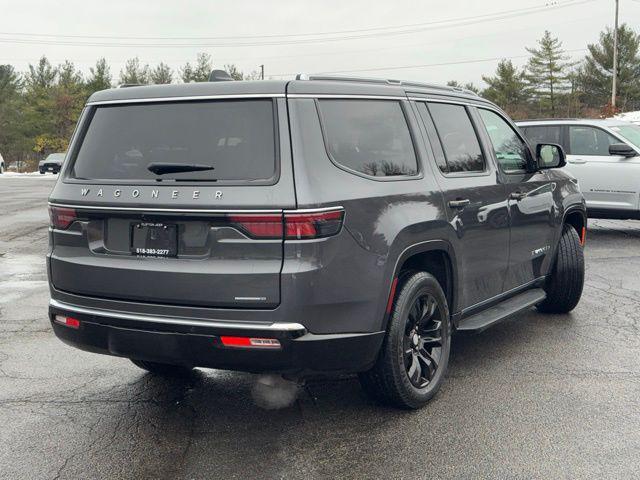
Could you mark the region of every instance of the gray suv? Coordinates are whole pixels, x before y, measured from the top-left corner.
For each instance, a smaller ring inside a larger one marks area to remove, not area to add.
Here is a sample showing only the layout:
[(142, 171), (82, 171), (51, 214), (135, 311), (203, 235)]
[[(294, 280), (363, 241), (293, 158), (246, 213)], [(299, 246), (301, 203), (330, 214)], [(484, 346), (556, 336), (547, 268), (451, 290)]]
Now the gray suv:
[(541, 311), (563, 313), (573, 309), (581, 296), (584, 272), (585, 204), (576, 182), (556, 168), (565, 165), (561, 146), (541, 144), (531, 148), (501, 109), (472, 93), (453, 88), (396, 81), (315, 77), (291, 81), (219, 82), (112, 89), (93, 94), (84, 109), (58, 181), (49, 199), (51, 221), (48, 266), (51, 295), (49, 316), (57, 337), (83, 350), (129, 358), (140, 367), (157, 374), (178, 374), (197, 367), (280, 373), (295, 377), (318, 373), (357, 372), (366, 391), (383, 402), (406, 408), (419, 408), (436, 393), (446, 373), (453, 331), (479, 331), (535, 304)]

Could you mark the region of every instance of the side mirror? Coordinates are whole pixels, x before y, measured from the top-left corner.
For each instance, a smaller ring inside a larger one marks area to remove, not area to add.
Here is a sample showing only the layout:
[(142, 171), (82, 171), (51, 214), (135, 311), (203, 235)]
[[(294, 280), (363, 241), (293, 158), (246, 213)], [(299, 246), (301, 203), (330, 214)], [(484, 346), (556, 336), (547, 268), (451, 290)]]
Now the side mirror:
[(609, 154), (616, 156), (633, 157), (637, 155), (637, 152), (630, 146), (624, 143), (617, 143), (609, 145)]
[(562, 147), (557, 144), (552, 144), (540, 143), (536, 145), (536, 156), (538, 164), (538, 168), (541, 169), (560, 168), (566, 165), (566, 156)]

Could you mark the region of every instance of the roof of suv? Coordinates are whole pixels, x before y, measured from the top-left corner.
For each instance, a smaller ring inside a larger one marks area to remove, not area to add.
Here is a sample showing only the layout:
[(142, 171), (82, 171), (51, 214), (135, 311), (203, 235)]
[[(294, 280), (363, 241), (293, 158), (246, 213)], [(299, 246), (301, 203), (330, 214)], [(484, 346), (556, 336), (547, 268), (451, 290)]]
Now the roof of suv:
[(310, 95), (360, 95), (383, 96), (405, 96), (409, 94), (425, 94), (458, 97), (477, 102), (491, 103), (472, 92), (460, 88), (394, 80), (342, 77), (312, 76), (302, 80), (234, 81), (202, 82), (196, 83), (143, 86), (130, 86), (105, 90), (93, 93), (87, 103), (116, 102), (176, 98), (189, 98), (215, 96), (253, 95), (258, 96)]
[(528, 120), (516, 121), (517, 126), (555, 125), (566, 125), (570, 124), (575, 125), (577, 124), (582, 125), (591, 125), (605, 127), (620, 125), (627, 123), (626, 121), (617, 119), (541, 119), (537, 120)]

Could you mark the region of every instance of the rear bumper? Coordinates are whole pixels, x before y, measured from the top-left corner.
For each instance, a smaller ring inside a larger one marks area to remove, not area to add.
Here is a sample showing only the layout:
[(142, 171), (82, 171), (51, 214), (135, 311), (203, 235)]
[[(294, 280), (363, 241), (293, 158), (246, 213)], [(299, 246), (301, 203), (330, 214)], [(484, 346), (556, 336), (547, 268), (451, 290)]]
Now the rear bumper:
[(47, 164), (39, 166), (39, 171), (42, 172), (46, 172), (59, 173), (60, 169), (61, 169), (61, 165), (53, 164)]
[[(364, 371), (371, 367), (375, 361), (384, 337), (384, 332), (316, 335), (308, 332), (303, 325), (295, 323), (214, 322), (186, 320), (130, 314), (84, 308), (52, 300), (49, 307), (49, 314), (54, 332), (62, 341), (79, 349), (98, 353), (165, 363), (254, 372), (307, 373), (339, 373)], [(279, 339), (281, 349), (258, 349), (225, 347), (219, 338), (223, 335)], [(54, 322), (55, 315), (71, 316), (81, 321), (77, 330)]]

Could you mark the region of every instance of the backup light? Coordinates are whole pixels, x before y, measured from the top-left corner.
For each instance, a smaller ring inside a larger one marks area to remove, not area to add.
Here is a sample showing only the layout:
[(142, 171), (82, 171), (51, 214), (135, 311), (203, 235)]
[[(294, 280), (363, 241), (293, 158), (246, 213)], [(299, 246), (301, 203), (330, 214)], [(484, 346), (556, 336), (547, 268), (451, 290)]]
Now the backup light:
[(236, 348), (246, 348), (269, 349), (280, 349), (281, 347), (279, 340), (270, 338), (240, 337), (232, 336), (221, 336), (220, 338), (223, 345), (227, 347)]
[(80, 320), (77, 319), (72, 317), (69, 317), (61, 315), (55, 315), (54, 320), (57, 323), (64, 326), (75, 329), (79, 329), (80, 325)]

